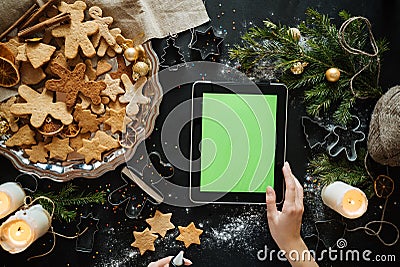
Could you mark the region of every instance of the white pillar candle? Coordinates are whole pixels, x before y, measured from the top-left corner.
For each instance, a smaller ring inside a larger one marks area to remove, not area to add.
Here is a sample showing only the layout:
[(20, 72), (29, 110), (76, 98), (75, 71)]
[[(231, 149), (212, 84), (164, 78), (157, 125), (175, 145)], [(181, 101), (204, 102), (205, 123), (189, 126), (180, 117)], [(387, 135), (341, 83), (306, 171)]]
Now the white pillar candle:
[(23, 205), (25, 196), (25, 192), (24, 191), (17, 183), (13, 182), (6, 182), (8, 183), (1, 184), (0, 187), (0, 219), (4, 218), (5, 217), (13, 212)]
[(0, 227), (0, 244), (2, 248), (12, 254), (18, 253), (23, 251), (31, 245), (36, 240), (45, 234), (49, 229), (51, 225), (51, 218), (49, 214), (40, 204), (32, 206), (25, 210), (20, 210), (6, 220)]
[(324, 187), (321, 192), (321, 196), (324, 203), (326, 205), (342, 215), (347, 218), (357, 218), (361, 216), (366, 212), (368, 204), (368, 200), (364, 192), (357, 188), (340, 181), (338, 181)]

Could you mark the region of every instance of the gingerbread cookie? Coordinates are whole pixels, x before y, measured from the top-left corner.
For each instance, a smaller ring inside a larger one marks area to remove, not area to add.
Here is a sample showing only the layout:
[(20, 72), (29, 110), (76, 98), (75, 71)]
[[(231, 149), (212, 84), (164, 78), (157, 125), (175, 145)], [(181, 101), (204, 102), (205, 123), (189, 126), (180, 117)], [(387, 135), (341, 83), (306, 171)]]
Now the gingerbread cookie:
[(105, 82), (107, 86), (106, 89), (101, 92), (101, 95), (109, 97), (114, 103), (117, 99), (117, 95), (124, 93), (125, 93), (125, 90), (124, 89), (120, 87), (120, 79), (112, 79), (110, 75), (108, 74), (106, 74), (104, 81)]
[(159, 233), (161, 237), (165, 237), (165, 235), (168, 230), (175, 229), (175, 226), (170, 222), (172, 214), (173, 213), (170, 213), (164, 214), (157, 210), (155, 213), (154, 217), (145, 220), (151, 227), (151, 231), (154, 233)]
[(31, 129), (28, 124), (26, 124), (17, 131), (12, 137), (8, 139), (5, 143), (7, 147), (21, 146), (26, 145), (32, 145), (36, 144), (35, 136), (35, 132), (31, 130)]
[(34, 68), (36, 69), (42, 66), (49, 61), (50, 61), (51, 57), (55, 51), (56, 47), (41, 43), (28, 43), (26, 47), (26, 55), (28, 59)]
[(91, 99), (93, 103), (97, 105), (101, 103), (101, 99), (100, 95), (101, 91), (106, 88), (106, 84), (102, 81), (85, 81), (85, 74), (86, 66), (83, 62), (78, 64), (73, 71), (67, 69), (56, 63), (51, 66), (52, 72), (58, 75), (62, 79), (58, 80), (48, 80), (44, 86), (49, 90), (64, 93), (66, 94), (66, 101), (67, 106), (72, 107), (75, 103), (79, 92)]
[[(101, 39), (100, 42), (98, 49), (97, 54), (99, 57), (103, 57), (107, 52), (107, 55), (111, 58), (115, 57), (117, 52), (115, 51), (118, 51), (118, 54), (122, 53), (121, 47), (117, 44), (112, 47), (109, 47), (108, 43), (103, 39)], [(113, 28), (115, 29), (110, 29), (110, 33), (115, 39), (117, 35), (121, 34), (121, 29), (117, 28)]]
[(107, 151), (107, 147), (103, 146), (100, 142), (98, 137), (96, 138), (91, 139), (93, 140), (82, 139), (82, 146), (77, 152), (85, 157), (85, 161), (88, 165), (92, 160), (96, 160), (101, 161), (102, 159), (102, 153), (106, 151)]
[(85, 75), (88, 77), (89, 81), (95, 81), (97, 78), (96, 69), (93, 68), (93, 65), (91, 60), (90, 59), (86, 59), (84, 63), (85, 63), (86, 67)]
[(122, 74), (121, 79), (124, 85), (126, 90), (125, 94), (120, 97), (119, 100), (122, 103), (128, 103), (128, 105), (126, 109), (126, 112), (128, 116), (132, 116), (136, 115), (139, 111), (139, 104), (146, 104), (150, 103), (150, 99), (147, 97), (143, 95), (142, 90), (145, 85), (147, 81), (147, 77), (143, 77), (139, 78), (135, 84), (133, 84), (129, 77), (125, 74)]
[(28, 61), (27, 55), (26, 54), (26, 50), (27, 44), (23, 44), (17, 47), (18, 53), (16, 57), (16, 61), (20, 61), (24, 62)]
[(103, 13), (101, 8), (97, 6), (94, 6), (89, 9), (89, 15), (99, 26), (99, 31), (93, 37), (93, 43), (96, 48), (100, 43), (101, 38), (103, 38), (106, 43), (111, 47), (118, 53), (122, 53), (122, 49), (117, 43), (115, 38), (111, 33), (109, 29), (110, 25), (114, 22), (112, 17), (103, 17)]
[[(126, 63), (124, 57), (120, 55), (118, 55), (117, 58), (118, 69), (114, 72), (110, 73), (110, 76), (114, 79), (121, 79), (121, 77), (124, 73), (125, 74), (129, 77), (132, 77), (133, 71), (132, 67), (130, 65), (126, 65)], [(133, 78), (131, 80), (133, 83)]]
[(178, 226), (178, 227), (180, 234), (177, 238), (176, 236), (176, 240), (184, 242), (185, 247), (187, 248), (192, 244), (196, 244), (200, 245), (200, 240), (199, 236), (203, 233), (203, 230), (196, 228), (193, 222), (192, 222), (186, 227)]
[(11, 106), (15, 103), (17, 98), (14, 96), (7, 100), (7, 102), (3, 103), (0, 104), (0, 116), (5, 119), (6, 119), (12, 132), (17, 132), (19, 128), (17, 123), (18, 119), (11, 111)]
[(112, 69), (112, 65), (108, 63), (109, 62), (105, 59), (101, 59), (103, 60), (98, 61), (96, 69), (96, 75), (99, 76), (100, 76), (108, 72)]
[(133, 233), (135, 240), (130, 246), (135, 247), (139, 249), (141, 255), (143, 255), (147, 250), (154, 251), (155, 251), (154, 242), (158, 237), (157, 236), (157, 235), (151, 233), (151, 232), (147, 227), (144, 231), (140, 232), (134, 231)]
[(76, 151), (80, 149), (83, 145), (83, 139), (89, 139), (91, 134), (89, 132), (84, 134), (80, 133), (76, 136), (72, 138), (70, 138), (70, 146)]
[(43, 72), (42, 68), (37, 68), (35, 69), (30, 62), (22, 62), (20, 69), (22, 83), (28, 85), (34, 85), (39, 83), (45, 79), (47, 75)]
[(61, 139), (57, 137), (53, 137), (51, 143), (44, 146), (49, 152), (50, 150), (50, 158), (63, 160), (64, 162), (67, 158), (68, 154), (74, 151), (69, 145), (69, 138), (63, 139)]
[(34, 163), (40, 162), (41, 163), (46, 163), (47, 161), (48, 156), (48, 152), (46, 148), (45, 147), (45, 143), (41, 142), (40, 142), (35, 146), (33, 146), (29, 149), (25, 149), (25, 153), (29, 156), (29, 160)]
[(35, 128), (39, 128), (43, 123), (48, 115), (50, 115), (54, 118), (61, 121), (65, 125), (72, 123), (73, 119), (72, 115), (68, 111), (65, 103), (59, 102), (53, 103), (53, 94), (45, 90), (40, 94), (26, 85), (21, 85), (18, 90), (20, 96), (28, 102), (26, 103), (21, 103), (13, 104), (10, 109), (13, 114), (18, 115), (27, 115), (31, 114), (30, 122)]
[(65, 38), (65, 55), (67, 59), (71, 59), (75, 58), (78, 54), (79, 47), (81, 47), (82, 51), (85, 56), (90, 58), (95, 56), (96, 52), (94, 47), (88, 37), (98, 32), (99, 28), (98, 24), (96, 22), (92, 21), (83, 22), (85, 16), (84, 12), (87, 6), (84, 2), (80, 1), (76, 1), (74, 4), (68, 4), (62, 1), (58, 8), (60, 12), (65, 13), (69, 13), (71, 17), (70, 24), (61, 25), (53, 29), (52, 32), (53, 37), (61, 37)]
[(109, 113), (109, 118), (104, 122), (105, 124), (110, 126), (111, 128), (111, 132), (114, 133), (119, 132), (117, 131), (124, 133), (126, 130), (126, 125), (133, 120), (129, 119), (131, 118), (126, 117), (126, 113), (125, 109), (115, 110), (110, 108)]
[(97, 131), (99, 126), (99, 122), (96, 115), (92, 114), (90, 110), (85, 109), (84, 110), (80, 104), (78, 104), (75, 109), (74, 114), (73, 113), (75, 119), (78, 123), (78, 124), (81, 129), (81, 133), (93, 132)]
[(120, 146), (118, 140), (114, 139), (114, 138), (103, 131), (97, 131), (94, 137), (95, 138), (97, 138), (100, 144), (105, 147), (107, 151), (112, 149), (117, 148)]

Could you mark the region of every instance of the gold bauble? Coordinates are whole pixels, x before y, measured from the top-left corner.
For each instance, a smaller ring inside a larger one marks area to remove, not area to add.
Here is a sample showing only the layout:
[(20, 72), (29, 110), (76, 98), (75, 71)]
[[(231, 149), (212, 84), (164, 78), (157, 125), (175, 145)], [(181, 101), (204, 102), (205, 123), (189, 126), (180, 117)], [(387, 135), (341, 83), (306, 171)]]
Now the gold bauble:
[(124, 56), (128, 61), (132, 62), (136, 61), (139, 57), (139, 51), (135, 48), (130, 47), (128, 48), (124, 51)]
[(289, 28), (288, 33), (295, 41), (299, 41), (301, 37), (301, 34), (299, 29), (295, 28)]
[(5, 119), (1, 118), (0, 119), (0, 135), (3, 135), (7, 133), (10, 128), (8, 123)]
[(303, 73), (304, 69), (308, 64), (307, 62), (297, 62), (295, 63), (294, 63), (290, 70), (293, 74), (298, 75)]
[(142, 45), (138, 45), (134, 47), (136, 48), (135, 49), (137, 50), (138, 54), (138, 59), (144, 59), (146, 57), (146, 53), (144, 47)]
[(140, 61), (135, 64), (134, 64), (133, 68), (133, 72), (138, 74), (140, 77), (145, 76), (147, 75), (150, 69), (149, 65), (144, 62)]
[(340, 73), (339, 69), (335, 68), (331, 68), (327, 70), (325, 74), (326, 78), (329, 82), (336, 82), (338, 81), (340, 77)]

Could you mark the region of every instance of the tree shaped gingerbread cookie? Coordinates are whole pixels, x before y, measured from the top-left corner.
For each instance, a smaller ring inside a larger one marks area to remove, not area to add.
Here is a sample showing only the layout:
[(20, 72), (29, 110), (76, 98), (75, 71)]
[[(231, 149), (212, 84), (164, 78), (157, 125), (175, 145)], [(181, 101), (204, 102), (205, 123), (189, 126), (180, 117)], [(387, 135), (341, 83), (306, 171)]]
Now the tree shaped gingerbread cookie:
[(107, 85), (102, 81), (85, 81), (85, 74), (86, 66), (83, 62), (78, 64), (73, 71), (67, 69), (56, 63), (51, 65), (51, 71), (62, 79), (58, 80), (48, 80), (45, 84), (46, 89), (53, 91), (64, 93), (66, 94), (66, 103), (68, 107), (72, 107), (75, 103), (80, 91), (84, 96), (91, 98), (93, 104), (97, 105), (101, 103), (101, 99), (100, 94), (102, 90), (106, 89)]
[(78, 54), (79, 47), (81, 47), (82, 51), (85, 56), (90, 58), (96, 55), (95, 49), (88, 37), (98, 32), (99, 30), (99, 26), (96, 22), (92, 21), (83, 22), (84, 18), (84, 10), (86, 10), (87, 4), (81, 1), (77, 1), (73, 4), (68, 4), (62, 1), (58, 8), (60, 12), (69, 13), (71, 17), (71, 21), (70, 24), (61, 25), (53, 29), (52, 32), (53, 37), (61, 37), (65, 38), (65, 55), (67, 59), (71, 59), (75, 58)]

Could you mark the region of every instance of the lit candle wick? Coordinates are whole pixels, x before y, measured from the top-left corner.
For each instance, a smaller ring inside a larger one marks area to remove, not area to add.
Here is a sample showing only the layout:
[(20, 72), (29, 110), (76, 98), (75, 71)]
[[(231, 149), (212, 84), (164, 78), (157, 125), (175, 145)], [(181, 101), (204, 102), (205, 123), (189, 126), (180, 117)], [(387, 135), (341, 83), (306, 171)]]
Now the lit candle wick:
[(20, 235), (24, 232), (23, 228), (22, 230), (20, 226), (17, 230), (16, 235), (17, 236), (22, 236)]
[(356, 202), (352, 199), (348, 199), (348, 203), (354, 205), (355, 203)]

